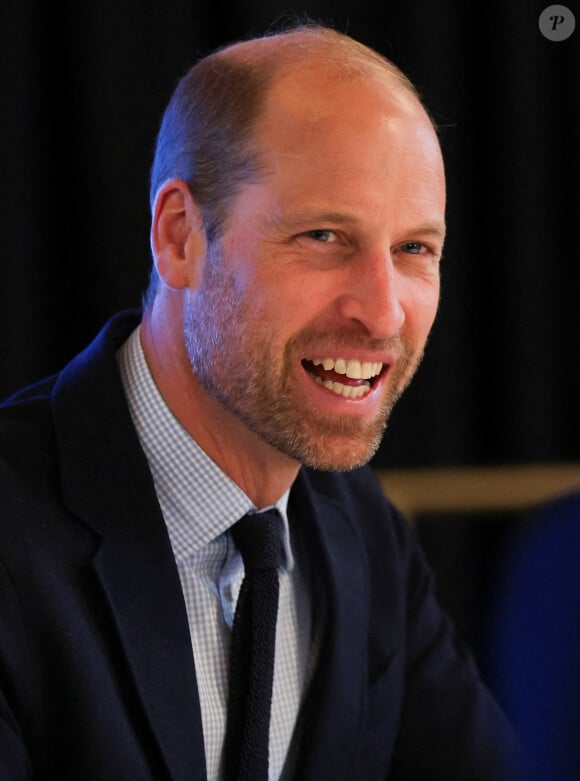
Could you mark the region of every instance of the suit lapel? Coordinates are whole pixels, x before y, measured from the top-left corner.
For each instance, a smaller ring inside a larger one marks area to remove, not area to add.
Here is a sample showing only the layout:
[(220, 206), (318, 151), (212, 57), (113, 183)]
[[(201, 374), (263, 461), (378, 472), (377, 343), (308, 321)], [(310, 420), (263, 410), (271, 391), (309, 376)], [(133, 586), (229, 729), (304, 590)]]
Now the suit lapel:
[(368, 577), (363, 548), (352, 526), (338, 507), (329, 499), (313, 491), (303, 470), (292, 493), (291, 518), (299, 524), (310, 552), (311, 569), (316, 575), (313, 593), (313, 606), (318, 622), (322, 621), (324, 632), (316, 670), (308, 695), (300, 726), (301, 743), (295, 777), (305, 781), (316, 781), (321, 778), (331, 778), (335, 781), (357, 777), (353, 769), (366, 709), (368, 637)]
[(201, 721), (191, 644), (184, 602), (172, 552), (163, 532), (161, 517), (154, 531), (143, 521), (148, 511), (146, 507), (133, 506), (128, 516), (136, 520), (130, 528), (121, 522), (107, 533), (95, 558), (95, 568), (109, 600), (115, 621), (136, 685), (161, 751), (174, 781), (205, 781), (205, 763)]
[(113, 352), (136, 322), (114, 321), (83, 354), (65, 369), (55, 387), (53, 395), (53, 414), (61, 461), (60, 465), (64, 499), (72, 513), (99, 533), (101, 545), (94, 559), (94, 566), (106, 594), (137, 690), (172, 781), (204, 781), (206, 777), (202, 726), (187, 615), (175, 562), (148, 468), (127, 410)]

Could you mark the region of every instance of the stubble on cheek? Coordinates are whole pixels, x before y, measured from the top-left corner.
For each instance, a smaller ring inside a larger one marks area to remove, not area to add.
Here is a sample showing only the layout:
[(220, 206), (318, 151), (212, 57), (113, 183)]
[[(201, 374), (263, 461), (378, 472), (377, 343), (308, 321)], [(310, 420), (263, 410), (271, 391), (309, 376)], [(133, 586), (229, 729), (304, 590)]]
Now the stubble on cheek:
[[(336, 329), (330, 334), (307, 329), (285, 342), (271, 316), (256, 311), (255, 302), (243, 297), (236, 288), (235, 281), (224, 268), (221, 258), (214, 258), (215, 263), (203, 281), (195, 301), (186, 308), (184, 334), (192, 369), (205, 390), (267, 443), (300, 463), (320, 470), (349, 470), (368, 462), (377, 451), (394, 404), (410, 381), (421, 359), (398, 335), (388, 342), (369, 339), (368, 335), (348, 329)], [(302, 360), (322, 348), (325, 355), (358, 348), (392, 352), (397, 356), (380, 409), (371, 419), (345, 415), (324, 415), (312, 408), (303, 390), (299, 376)]]

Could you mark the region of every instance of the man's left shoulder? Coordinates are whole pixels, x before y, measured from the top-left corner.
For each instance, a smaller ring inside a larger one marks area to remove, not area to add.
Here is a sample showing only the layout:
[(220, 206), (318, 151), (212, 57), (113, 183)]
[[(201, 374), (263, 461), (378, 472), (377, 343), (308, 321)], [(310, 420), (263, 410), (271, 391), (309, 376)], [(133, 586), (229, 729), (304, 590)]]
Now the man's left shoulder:
[(412, 534), (406, 520), (384, 493), (383, 488), (373, 467), (368, 465), (346, 472), (325, 472), (304, 468), (301, 477), (320, 502), (333, 507), (352, 528), (357, 537), (363, 540), (367, 548), (376, 546), (406, 549), (412, 541)]
[(342, 507), (355, 508), (362, 506), (366, 509), (367, 513), (375, 510), (382, 513), (395, 511), (393, 506), (384, 493), (380, 482), (374, 469), (367, 465), (346, 472), (326, 471), (319, 471), (307, 468), (303, 469), (304, 477), (314, 491)]

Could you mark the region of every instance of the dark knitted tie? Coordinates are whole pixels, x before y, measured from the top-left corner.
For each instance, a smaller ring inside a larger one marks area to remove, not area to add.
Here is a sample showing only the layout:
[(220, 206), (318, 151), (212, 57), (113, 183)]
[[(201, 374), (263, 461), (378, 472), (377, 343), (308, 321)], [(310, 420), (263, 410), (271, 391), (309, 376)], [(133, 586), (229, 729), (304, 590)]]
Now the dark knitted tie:
[(276, 509), (261, 512), (246, 515), (232, 529), (233, 538), (242, 555), (245, 571), (235, 613), (230, 654), (228, 710), (224, 755), (224, 781), (268, 781), (268, 756), (269, 730), (274, 663), (275, 639), (279, 589), (278, 568), (282, 561), (281, 517)]

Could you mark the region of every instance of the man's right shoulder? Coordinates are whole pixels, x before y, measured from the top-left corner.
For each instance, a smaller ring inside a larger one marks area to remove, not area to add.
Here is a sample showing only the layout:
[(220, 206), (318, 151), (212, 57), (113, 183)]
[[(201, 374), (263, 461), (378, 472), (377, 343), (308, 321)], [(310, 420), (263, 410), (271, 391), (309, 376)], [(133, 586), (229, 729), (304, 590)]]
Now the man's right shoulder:
[[(26, 387), (12, 395), (0, 403), (0, 464), (31, 480), (34, 474), (54, 469), (58, 460), (55, 428), (58, 408), (62, 409), (63, 400), (67, 411), (60, 417), (60, 433), (65, 435), (78, 424), (79, 414), (85, 421), (93, 417), (95, 403), (102, 398), (107, 405), (113, 397), (122, 405), (122, 396), (115, 358), (115, 352), (139, 321), (140, 314), (136, 309), (119, 313), (109, 320), (94, 340), (59, 372)], [(0, 481), (5, 482), (4, 468), (0, 474)]]
[(0, 461), (11, 465), (20, 471), (32, 463), (36, 465), (53, 441), (53, 431), (51, 411), (51, 394), (58, 375), (54, 375), (18, 391), (0, 404)]
[(59, 489), (57, 448), (51, 408), (51, 392), (57, 377), (51, 377), (17, 392), (0, 405), (0, 518), (4, 530), (13, 536), (17, 533), (23, 518), (27, 516), (30, 504), (40, 501), (41, 505), (58, 503)]

